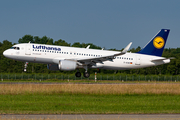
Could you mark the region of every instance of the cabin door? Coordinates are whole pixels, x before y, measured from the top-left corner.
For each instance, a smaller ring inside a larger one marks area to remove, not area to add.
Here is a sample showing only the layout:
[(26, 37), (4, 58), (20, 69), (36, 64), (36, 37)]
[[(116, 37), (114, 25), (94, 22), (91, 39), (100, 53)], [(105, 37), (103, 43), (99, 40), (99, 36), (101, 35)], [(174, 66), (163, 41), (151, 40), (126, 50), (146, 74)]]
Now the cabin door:
[(31, 45), (29, 44), (30, 45), (26, 45), (25, 50), (25, 55), (31, 55)]
[(135, 65), (140, 65), (140, 59), (141, 61), (140, 56), (136, 56), (136, 61)]

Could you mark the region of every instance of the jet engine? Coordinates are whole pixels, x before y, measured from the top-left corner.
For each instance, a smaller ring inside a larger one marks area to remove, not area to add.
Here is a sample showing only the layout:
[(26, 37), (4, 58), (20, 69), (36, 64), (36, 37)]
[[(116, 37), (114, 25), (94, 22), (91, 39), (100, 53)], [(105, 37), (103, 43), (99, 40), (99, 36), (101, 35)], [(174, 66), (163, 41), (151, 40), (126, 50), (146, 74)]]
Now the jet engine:
[(64, 60), (60, 60), (59, 63), (60, 64), (47, 64), (47, 68), (50, 70), (56, 71), (57, 70), (63, 70), (68, 71), (75, 70), (77, 67), (77, 65), (75, 61)]
[(62, 60), (60, 60), (59, 63), (58, 68), (59, 66), (59, 70), (63, 70), (68, 71), (75, 70), (77, 68), (77, 64), (76, 61)]

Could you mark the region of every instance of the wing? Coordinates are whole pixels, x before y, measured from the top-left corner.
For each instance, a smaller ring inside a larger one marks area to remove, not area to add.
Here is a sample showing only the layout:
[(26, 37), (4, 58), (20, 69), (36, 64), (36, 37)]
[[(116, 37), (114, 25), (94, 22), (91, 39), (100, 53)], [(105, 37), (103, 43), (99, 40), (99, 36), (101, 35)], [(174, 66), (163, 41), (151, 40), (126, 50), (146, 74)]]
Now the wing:
[(132, 43), (131, 41), (125, 48), (123, 51), (115, 54), (98, 57), (95, 57), (89, 58), (90, 57), (86, 58), (79, 58), (77, 59), (77, 63), (80, 65), (95, 65), (97, 63), (102, 63), (102, 65), (104, 61), (113, 61), (113, 58), (114, 60), (116, 56), (122, 55), (126, 54), (126, 53), (129, 49)]

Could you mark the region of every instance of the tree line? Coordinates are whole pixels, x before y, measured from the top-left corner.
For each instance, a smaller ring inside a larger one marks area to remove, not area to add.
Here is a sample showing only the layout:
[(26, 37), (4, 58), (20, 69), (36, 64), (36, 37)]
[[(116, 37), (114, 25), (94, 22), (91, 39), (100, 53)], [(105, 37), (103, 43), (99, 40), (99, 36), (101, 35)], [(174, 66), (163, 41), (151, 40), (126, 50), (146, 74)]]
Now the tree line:
[[(170, 63), (158, 66), (151, 67), (138, 69), (125, 70), (121, 70), (115, 71), (116, 70), (111, 70), (99, 69), (101, 70), (93, 69), (89, 69), (89, 72), (92, 73), (97, 72), (103, 74), (118, 74), (116, 73), (132, 74), (153, 75), (151, 74), (160, 75), (179, 75), (180, 73), (180, 48), (165, 48), (162, 56), (168, 58), (170, 57), (174, 57), (176, 59), (172, 59)], [(83, 48), (87, 47), (89, 44), (91, 49), (103, 49), (99, 46), (97, 46), (91, 43), (82, 43), (76, 42), (72, 44), (70, 43), (68, 43), (64, 40), (60, 39), (56, 41), (53, 40), (53, 39), (46, 36), (44, 36), (41, 38), (37, 36), (28, 35), (24, 35), (23, 37), (18, 40), (18, 43), (28, 43), (29, 41), (32, 43), (46, 44), (53, 45), (67, 46)], [(0, 60), (1, 58), (0, 65), (0, 72), (3, 73), (22, 73), (24, 68), (24, 62), (17, 61), (9, 59), (3, 56), (3, 51), (12, 47), (15, 43), (13, 44), (7, 40), (2, 41), (4, 42), (0, 42)], [(66, 74), (70, 74), (75, 72), (77, 71), (51, 71), (47, 69), (47, 65), (46, 64), (32, 63), (28, 63), (27, 72), (28, 73), (58, 73), (60, 72)], [(141, 47), (137, 46), (139, 47), (130, 49), (131, 52), (137, 52), (141, 50)], [(115, 49), (111, 49), (109, 50), (121, 51), (124, 49), (119, 50)], [(84, 71), (82, 68), (81, 72)]]

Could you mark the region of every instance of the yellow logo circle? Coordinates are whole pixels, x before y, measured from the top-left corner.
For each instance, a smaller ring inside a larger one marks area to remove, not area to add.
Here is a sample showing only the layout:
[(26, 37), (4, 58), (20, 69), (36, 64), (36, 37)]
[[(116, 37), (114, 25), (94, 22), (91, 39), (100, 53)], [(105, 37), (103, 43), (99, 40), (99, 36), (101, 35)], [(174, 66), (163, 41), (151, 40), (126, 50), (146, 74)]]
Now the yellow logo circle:
[(153, 42), (154, 47), (158, 49), (161, 49), (164, 45), (164, 39), (161, 37), (156, 37)]

